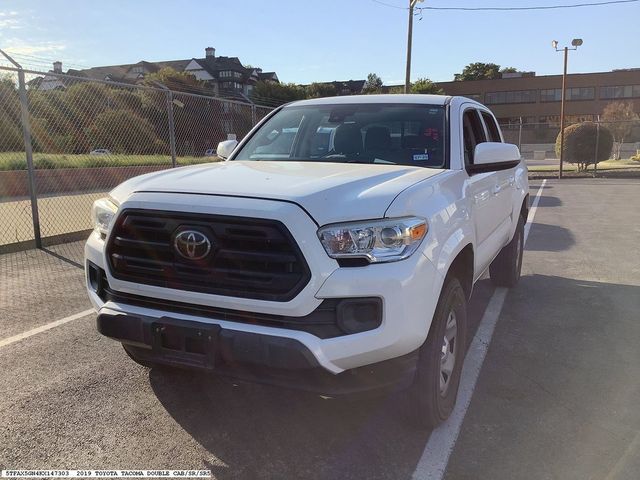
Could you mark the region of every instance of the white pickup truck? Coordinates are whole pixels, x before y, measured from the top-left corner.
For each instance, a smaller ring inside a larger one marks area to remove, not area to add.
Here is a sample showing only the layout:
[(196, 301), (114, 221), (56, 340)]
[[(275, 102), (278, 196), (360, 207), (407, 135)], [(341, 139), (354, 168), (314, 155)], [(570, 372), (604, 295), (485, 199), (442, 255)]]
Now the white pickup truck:
[(468, 335), (466, 306), (475, 282), (488, 270), (495, 285), (512, 286), (519, 280), (523, 248), (523, 234), (528, 208), (528, 172), (517, 147), (506, 143), (490, 110), (468, 98), (424, 95), (371, 95), (305, 100), (277, 108), (240, 142), (221, 142), (217, 152), (225, 161), (146, 174), (126, 181), (93, 205), (94, 230), (85, 248), (88, 293), (98, 313), (97, 328), (103, 334), (122, 343), (130, 358), (145, 366), (167, 365), (194, 368), (242, 379), (304, 389), (332, 396), (378, 389), (406, 389), (412, 420), (431, 427), (446, 419), (454, 407)]

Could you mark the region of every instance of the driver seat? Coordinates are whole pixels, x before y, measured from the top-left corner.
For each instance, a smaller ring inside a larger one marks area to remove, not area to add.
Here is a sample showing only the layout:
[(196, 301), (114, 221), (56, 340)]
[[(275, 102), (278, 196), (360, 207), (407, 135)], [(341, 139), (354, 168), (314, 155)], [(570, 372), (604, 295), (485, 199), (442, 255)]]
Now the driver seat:
[(347, 156), (359, 156), (363, 150), (363, 144), (361, 131), (359, 126), (353, 123), (346, 123), (338, 126), (336, 129), (334, 137), (334, 152), (337, 154), (341, 154)]

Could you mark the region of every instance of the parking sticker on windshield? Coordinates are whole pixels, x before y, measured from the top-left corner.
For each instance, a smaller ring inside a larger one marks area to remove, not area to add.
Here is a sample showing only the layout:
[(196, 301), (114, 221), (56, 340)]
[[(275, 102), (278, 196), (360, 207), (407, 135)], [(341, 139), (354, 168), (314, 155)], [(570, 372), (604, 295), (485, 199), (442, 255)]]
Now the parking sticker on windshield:
[(422, 154), (414, 154), (412, 157), (414, 162), (415, 161), (424, 161), (429, 160), (429, 155), (426, 153)]

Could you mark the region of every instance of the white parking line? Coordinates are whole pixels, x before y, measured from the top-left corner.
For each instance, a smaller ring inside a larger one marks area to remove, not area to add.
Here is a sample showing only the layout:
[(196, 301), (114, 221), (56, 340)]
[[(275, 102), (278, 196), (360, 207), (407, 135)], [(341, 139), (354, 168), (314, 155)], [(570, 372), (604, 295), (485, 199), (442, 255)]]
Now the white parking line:
[(89, 309), (69, 316), (41, 326), (5, 339), (0, 340), (0, 348), (7, 346), (25, 339), (67, 323), (84, 317), (90, 314), (95, 313), (95, 309)]
[[(449, 458), (459, 435), (461, 426), (469, 406), (475, 386), (491, 340), (494, 330), (505, 300), (508, 289), (500, 287), (495, 289), (483, 316), (466, 356), (462, 371), (456, 406), (449, 419), (443, 424), (432, 432), (412, 477), (415, 480), (441, 480), (446, 470)], [(530, 209), (524, 231), (524, 239), (525, 245), (536, 213), (541, 194), (546, 184), (546, 178), (538, 190)]]
[(536, 213), (539, 202), (540, 197), (543, 190), (546, 184), (547, 180), (545, 178), (542, 182), (540, 187), (536, 194), (528, 215), (527, 222), (524, 229), (524, 238), (525, 246), (529, 233), (530, 229)]

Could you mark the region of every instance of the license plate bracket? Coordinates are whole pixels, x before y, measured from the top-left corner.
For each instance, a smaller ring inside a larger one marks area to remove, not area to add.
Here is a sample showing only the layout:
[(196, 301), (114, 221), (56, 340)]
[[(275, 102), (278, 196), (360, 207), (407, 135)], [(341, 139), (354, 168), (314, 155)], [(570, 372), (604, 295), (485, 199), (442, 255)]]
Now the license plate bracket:
[(220, 325), (211, 325), (195, 322), (180, 320), (168, 317), (163, 317), (151, 324), (152, 334), (152, 347), (154, 351), (173, 363), (204, 368), (213, 369), (215, 364), (216, 351), (220, 329)]

